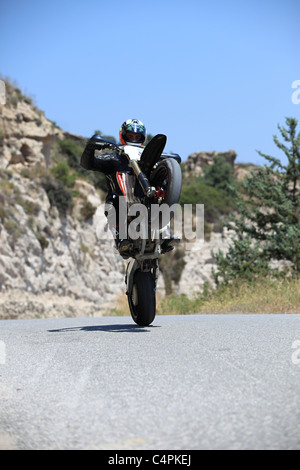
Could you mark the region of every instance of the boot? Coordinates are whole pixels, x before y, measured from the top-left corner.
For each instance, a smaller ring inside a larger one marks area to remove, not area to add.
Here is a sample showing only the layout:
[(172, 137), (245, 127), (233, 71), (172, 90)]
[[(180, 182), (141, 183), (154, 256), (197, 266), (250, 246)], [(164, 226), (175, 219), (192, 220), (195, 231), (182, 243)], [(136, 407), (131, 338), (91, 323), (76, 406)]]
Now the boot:
[(163, 241), (161, 245), (161, 254), (163, 254), (173, 250), (175, 247), (175, 246), (179, 245), (181, 240), (177, 237), (172, 237), (174, 236), (170, 235), (170, 238)]
[(116, 244), (116, 247), (121, 256), (125, 259), (128, 259), (131, 255), (133, 247), (133, 242), (127, 239), (117, 239), (115, 240)]

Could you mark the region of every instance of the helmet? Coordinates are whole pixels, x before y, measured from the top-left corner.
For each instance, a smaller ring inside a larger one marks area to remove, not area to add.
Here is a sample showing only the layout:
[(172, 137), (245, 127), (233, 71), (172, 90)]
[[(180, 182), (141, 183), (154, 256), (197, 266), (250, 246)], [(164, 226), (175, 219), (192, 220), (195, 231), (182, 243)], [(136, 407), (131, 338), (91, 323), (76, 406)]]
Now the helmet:
[(130, 144), (142, 146), (145, 144), (146, 139), (147, 135), (145, 126), (142, 122), (136, 119), (129, 119), (124, 122), (120, 128), (119, 133), (120, 140), (123, 145)]

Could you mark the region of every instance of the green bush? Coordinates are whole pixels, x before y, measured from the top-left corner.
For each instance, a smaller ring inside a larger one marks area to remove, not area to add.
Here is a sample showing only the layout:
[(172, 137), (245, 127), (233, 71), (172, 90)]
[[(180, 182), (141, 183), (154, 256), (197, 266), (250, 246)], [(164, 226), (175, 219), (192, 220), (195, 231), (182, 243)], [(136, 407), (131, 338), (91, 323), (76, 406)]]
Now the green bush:
[(234, 185), (235, 179), (232, 165), (230, 165), (222, 155), (218, 155), (214, 157), (214, 162), (210, 165), (206, 165), (203, 170), (204, 172), (204, 179), (206, 184), (213, 187), (223, 191), (228, 192), (229, 190), (229, 186)]
[(73, 210), (73, 202), (72, 191), (64, 186), (61, 182), (54, 179), (50, 175), (46, 175), (48, 176), (43, 177), (41, 181), (42, 186), (46, 192), (52, 207), (56, 207), (58, 210), (60, 215), (64, 217)]
[(181, 248), (177, 248), (171, 252), (166, 256), (162, 255), (159, 259), (159, 268), (162, 273), (164, 281), (166, 294), (169, 295), (173, 292), (172, 283), (173, 281), (177, 285), (179, 284), (180, 280), (184, 267), (186, 263), (184, 259), (184, 250)]
[(234, 199), (230, 197), (226, 191), (207, 185), (201, 176), (193, 181), (189, 182), (183, 186), (180, 199), (180, 204), (184, 205), (185, 204), (204, 204), (205, 222), (208, 223), (212, 223), (219, 222), (220, 217), (227, 215), (235, 208)]
[(85, 201), (80, 211), (81, 216), (84, 221), (88, 220), (93, 217), (93, 216), (95, 213), (97, 208), (92, 205), (89, 201)]
[(40, 208), (40, 207), (38, 204), (28, 200), (21, 198), (23, 197), (18, 197), (17, 201), (16, 201), (24, 210), (26, 214), (31, 215), (35, 215), (39, 212)]
[(25, 232), (25, 228), (23, 227), (10, 215), (9, 218), (5, 219), (3, 224), (5, 228), (9, 235), (9, 243), (13, 249), (16, 242)]
[(84, 144), (80, 145), (76, 143), (70, 139), (63, 139), (58, 142), (59, 147), (59, 151), (66, 159), (68, 166), (74, 170), (86, 180), (90, 182), (96, 188), (106, 192), (107, 190), (106, 178), (101, 172), (88, 171), (80, 166), (80, 162), (81, 156), (84, 150)]
[(0, 131), (0, 146), (3, 146), (4, 142), (5, 134), (3, 130), (1, 128)]
[(80, 158), (84, 148), (74, 142), (73, 140), (69, 139), (62, 139), (64, 140), (59, 140), (58, 144), (61, 152), (65, 155), (67, 156), (67, 162), (70, 167), (77, 170), (80, 162)]
[(57, 165), (51, 168), (51, 172), (57, 181), (58, 181), (64, 186), (68, 188), (72, 188), (76, 182), (76, 178), (77, 176), (75, 172), (71, 172), (69, 167), (67, 163), (65, 162), (59, 162)]
[(42, 250), (46, 249), (49, 245), (49, 242), (44, 235), (39, 232), (41, 231), (34, 231), (34, 233), (36, 237), (39, 242), (42, 249)]
[(0, 206), (0, 220), (2, 223), (7, 216), (7, 212), (3, 206)]
[[(236, 209), (235, 199), (232, 195), (232, 188), (236, 187), (236, 182), (232, 165), (231, 166), (221, 154), (214, 157), (214, 162), (209, 165), (205, 165), (203, 169), (204, 176), (192, 177), (188, 177), (184, 178), (180, 200), (180, 204), (193, 204), (194, 208), (198, 204), (204, 204), (204, 235), (207, 240), (210, 237), (211, 231), (221, 232), (223, 227), (223, 220)], [(182, 164), (182, 170), (184, 175), (184, 170), (185, 164)]]

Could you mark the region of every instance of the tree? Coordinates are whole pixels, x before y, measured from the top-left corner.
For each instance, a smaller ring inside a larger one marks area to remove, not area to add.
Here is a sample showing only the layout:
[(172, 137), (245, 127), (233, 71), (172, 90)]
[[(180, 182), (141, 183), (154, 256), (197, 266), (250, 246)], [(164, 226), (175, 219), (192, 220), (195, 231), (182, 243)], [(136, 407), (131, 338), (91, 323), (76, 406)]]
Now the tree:
[(240, 193), (236, 188), (231, 188), (237, 201), (238, 215), (231, 215), (225, 226), (234, 231), (232, 242), (226, 255), (220, 250), (215, 256), (218, 270), (213, 272), (216, 283), (227, 283), (236, 278), (252, 279), (258, 275), (266, 275), (273, 272), (270, 266), (270, 261), (288, 261), (291, 273), (298, 276), (300, 272), (300, 132), (296, 133), (298, 123), (295, 118), (286, 118), (287, 129), (278, 125), (278, 127), (284, 142), (280, 142), (276, 136), (272, 137), (278, 148), (284, 152), (288, 163), (284, 164), (277, 158), (257, 152), (268, 161), (270, 165), (265, 165), (257, 170), (252, 170), (250, 174), (242, 184)]
[(205, 183), (210, 186), (223, 190), (228, 191), (228, 187), (234, 183), (234, 174), (232, 165), (230, 165), (222, 155), (218, 155), (214, 157), (213, 164), (204, 166), (204, 173)]

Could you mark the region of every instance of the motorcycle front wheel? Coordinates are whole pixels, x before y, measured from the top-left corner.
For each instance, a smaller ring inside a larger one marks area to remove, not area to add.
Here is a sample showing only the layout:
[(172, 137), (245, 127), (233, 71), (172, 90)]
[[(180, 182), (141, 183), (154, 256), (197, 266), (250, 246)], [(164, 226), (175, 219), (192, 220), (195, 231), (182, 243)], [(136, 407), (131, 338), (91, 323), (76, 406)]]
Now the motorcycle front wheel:
[(150, 177), (150, 181), (152, 185), (157, 187), (161, 190), (161, 194), (162, 202), (171, 205), (178, 203), (180, 196), (182, 184), (182, 175), (180, 166), (175, 159), (169, 158), (161, 161), (153, 171)]
[[(151, 185), (155, 187), (158, 193), (152, 203), (159, 205), (165, 204), (170, 207), (174, 205), (178, 204), (180, 197), (182, 185), (182, 175), (180, 166), (175, 159), (169, 158), (161, 161), (153, 171), (150, 177)], [(152, 214), (152, 221), (154, 222), (158, 217)], [(170, 220), (174, 217), (174, 213), (170, 211)], [(170, 221), (166, 221), (167, 224)]]
[(128, 301), (131, 315), (135, 323), (141, 326), (147, 326), (151, 324), (154, 320), (156, 312), (156, 304), (155, 281), (151, 272), (143, 272), (138, 269), (134, 274), (133, 282), (132, 291), (128, 293)]

